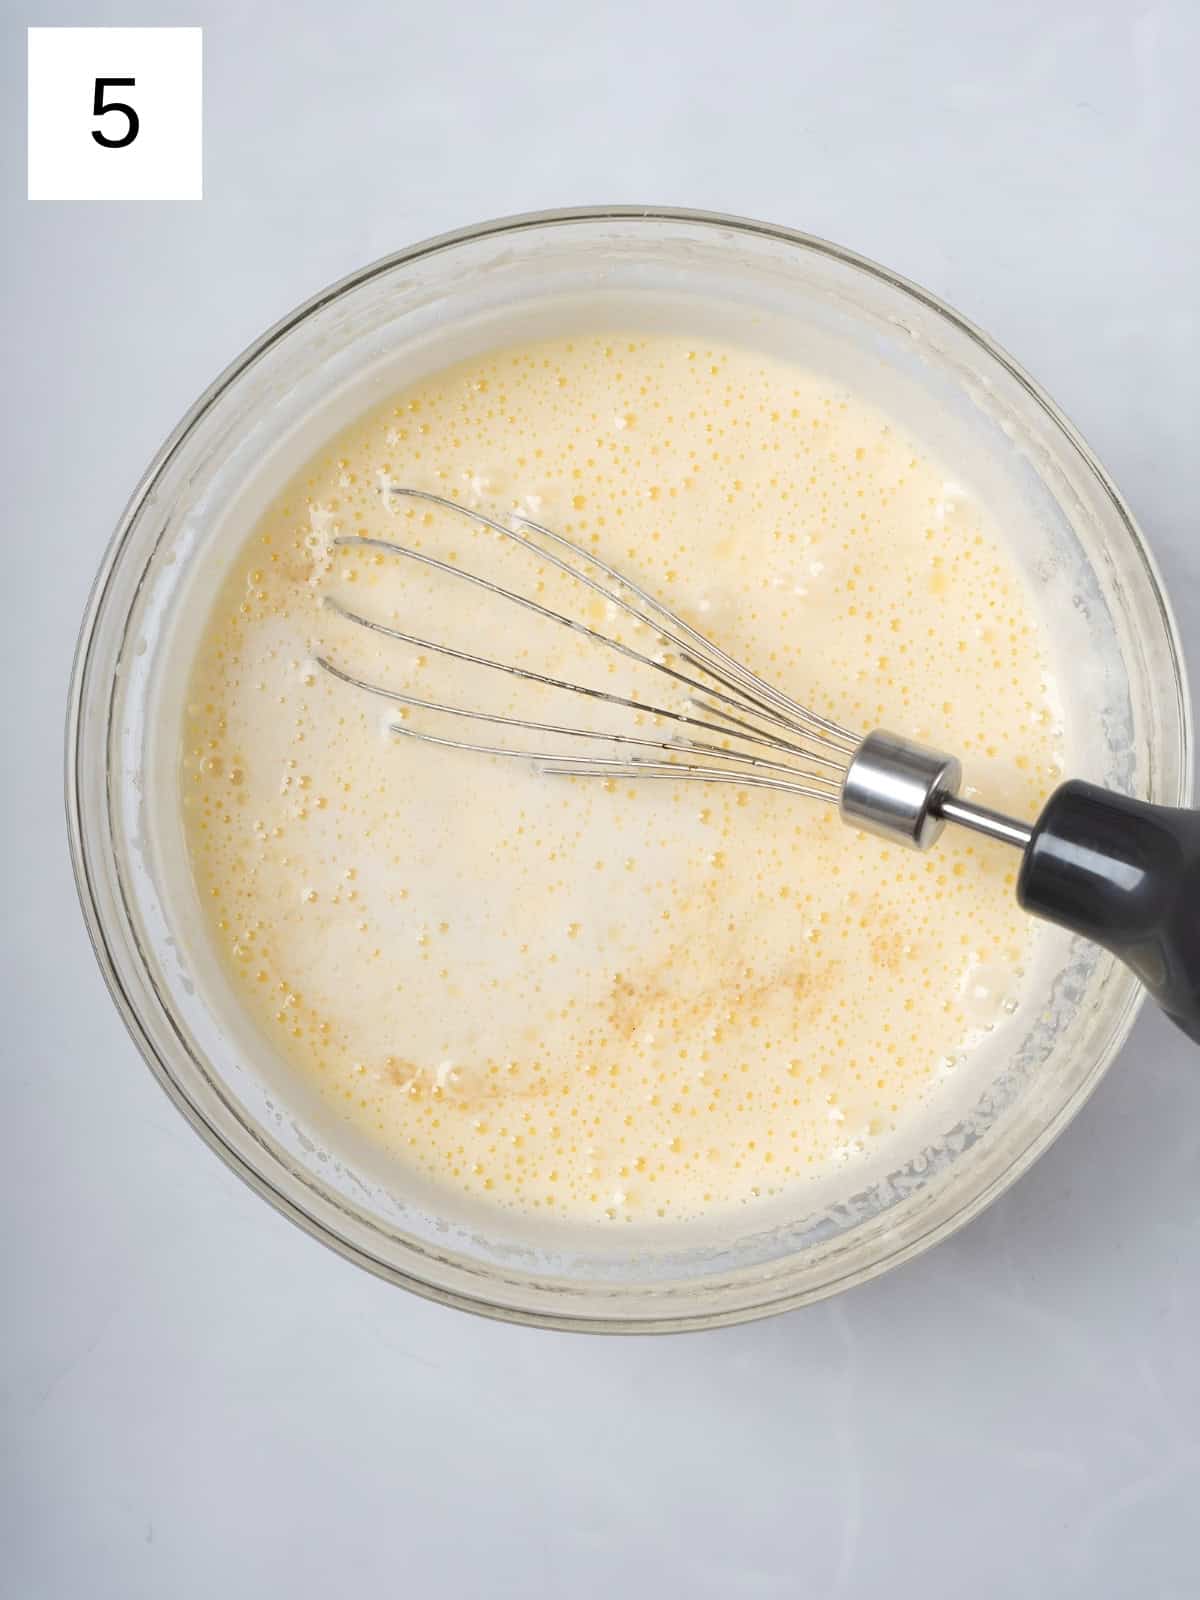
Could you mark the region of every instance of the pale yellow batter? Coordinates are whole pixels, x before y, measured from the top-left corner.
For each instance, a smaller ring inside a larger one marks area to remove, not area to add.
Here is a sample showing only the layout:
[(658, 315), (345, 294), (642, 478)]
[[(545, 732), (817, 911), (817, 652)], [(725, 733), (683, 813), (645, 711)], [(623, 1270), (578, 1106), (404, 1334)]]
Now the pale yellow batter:
[(654, 653), (656, 640), (505, 542), (387, 493), (392, 482), (433, 489), (502, 518), (517, 507), (593, 547), (794, 697), (860, 731), (882, 725), (957, 752), (988, 802), (1030, 816), (1059, 777), (1061, 729), (1038, 623), (1021, 581), (978, 506), (890, 420), (817, 377), (733, 348), (610, 334), (502, 351), (419, 384), (361, 421), (316, 456), (259, 523), (220, 596), (194, 666), (183, 738), (185, 817), (197, 886), (240, 995), (266, 1034), (341, 1114), (428, 1176), (503, 1205), (573, 1219), (677, 1219), (753, 1201), (877, 1149), (948, 1077), (970, 1071), (972, 1048), (1017, 999), (1034, 932), (1014, 902), (1012, 854), (949, 831), (931, 854), (919, 856), (848, 831), (831, 806), (751, 789), (547, 777), (516, 761), (439, 750), (387, 732), (390, 723), (496, 744), (504, 731), (401, 708), (331, 680), (314, 658), (425, 698), (646, 735), (655, 721), (538, 690), (355, 628), (321, 604), (325, 595), (408, 632), (676, 707), (684, 700), (651, 674), (400, 559), (331, 543), (340, 534), (398, 539), (537, 596)]

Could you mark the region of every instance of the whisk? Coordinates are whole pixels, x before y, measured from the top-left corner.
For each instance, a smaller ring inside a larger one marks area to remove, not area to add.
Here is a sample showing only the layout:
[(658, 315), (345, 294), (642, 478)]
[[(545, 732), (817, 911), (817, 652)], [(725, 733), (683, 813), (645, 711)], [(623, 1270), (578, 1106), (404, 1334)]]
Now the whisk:
[(420, 651), (603, 703), (671, 727), (670, 735), (615, 733), (434, 700), (357, 677), (323, 655), (316, 659), (326, 673), (355, 689), (457, 722), (490, 725), (571, 745), (573, 751), (498, 744), (392, 723), (393, 734), (438, 747), (528, 762), (547, 775), (697, 782), (774, 790), (836, 805), (845, 823), (912, 848), (927, 850), (949, 822), (1003, 842), (1023, 852), (1016, 893), (1022, 908), (1104, 946), (1129, 966), (1175, 1024), (1200, 1043), (1200, 811), (1155, 806), (1075, 779), (1059, 786), (1032, 825), (959, 796), (963, 773), (957, 757), (880, 729), (863, 735), (812, 711), (741, 663), (596, 553), (524, 515), (514, 513), (506, 523), (431, 491), (392, 485), (385, 491), (396, 498), (438, 506), (515, 545), (637, 624), (650, 628), (659, 648), (652, 654), (512, 588), (394, 540), (340, 535), (333, 543), (402, 558), (515, 606), (654, 673), (686, 697), (681, 711), (451, 646), (364, 615), (330, 594), (323, 604), (349, 622)]

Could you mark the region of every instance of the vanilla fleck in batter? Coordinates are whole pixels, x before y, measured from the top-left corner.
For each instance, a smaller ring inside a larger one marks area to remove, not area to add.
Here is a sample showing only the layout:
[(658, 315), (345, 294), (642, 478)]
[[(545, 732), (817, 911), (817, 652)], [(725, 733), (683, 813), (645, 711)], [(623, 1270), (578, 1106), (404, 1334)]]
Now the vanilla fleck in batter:
[(972, 1049), (1018, 997), (1035, 930), (1014, 903), (1014, 856), (952, 830), (925, 856), (850, 832), (826, 804), (735, 786), (554, 778), (515, 761), (436, 749), (388, 730), (390, 724), (483, 743), (562, 749), (561, 743), (391, 703), (330, 678), (315, 658), (413, 696), (540, 719), (670, 737), (657, 719), (542, 690), (358, 628), (321, 603), (326, 597), (408, 633), (682, 710), (684, 698), (657, 675), (404, 559), (332, 541), (360, 533), (408, 544), (562, 608), (652, 654), (659, 641), (509, 542), (388, 492), (392, 483), (432, 489), (503, 519), (515, 507), (592, 547), (793, 697), (860, 731), (881, 725), (960, 754), (969, 780), (1001, 809), (1030, 816), (1059, 778), (1061, 730), (1032, 600), (977, 505), (889, 419), (818, 377), (746, 351), (663, 337), (592, 336), (505, 350), (422, 381), (352, 427), (316, 456), (260, 521), (219, 597), (193, 669), (182, 742), (185, 820), (196, 881), (216, 940), (249, 1013), (335, 1110), (427, 1176), (501, 1206), (572, 1219), (680, 1219), (752, 1202), (877, 1149), (951, 1074), (969, 1072)]

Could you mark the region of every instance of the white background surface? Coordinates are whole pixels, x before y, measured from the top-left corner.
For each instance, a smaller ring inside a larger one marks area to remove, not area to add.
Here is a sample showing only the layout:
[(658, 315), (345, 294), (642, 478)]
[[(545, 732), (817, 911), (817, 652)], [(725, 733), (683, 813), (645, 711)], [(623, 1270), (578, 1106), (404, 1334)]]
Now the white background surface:
[[(690, 3), (240, 3), (10, 4), (0, 20), (4, 512), (4, 968), (0, 1593), (14, 1597), (411, 1596), (1195, 1596), (1200, 1590), (1195, 1503), (1200, 1489), (1200, 1056), (1149, 1012), (1087, 1109), (1036, 1169), (983, 1218), (933, 1254), (843, 1299), (764, 1324), (678, 1339), (597, 1340), (490, 1325), (407, 1297), (326, 1253), (252, 1196), (193, 1136), (138, 1061), (95, 971), (74, 901), (60, 808), (61, 724), (74, 634), (94, 568), (126, 496), (158, 442), (217, 369), (296, 301), (365, 260), (449, 226), (538, 206), (643, 200), (724, 209), (784, 222), (853, 246), (928, 285), (987, 328), (1046, 384), (1108, 464), (1150, 536), (1200, 668), (1197, 87), (1200, 7), (1173, 3)], [(29, 204), (24, 197), (25, 24), (205, 24), (205, 200), (199, 204)]]

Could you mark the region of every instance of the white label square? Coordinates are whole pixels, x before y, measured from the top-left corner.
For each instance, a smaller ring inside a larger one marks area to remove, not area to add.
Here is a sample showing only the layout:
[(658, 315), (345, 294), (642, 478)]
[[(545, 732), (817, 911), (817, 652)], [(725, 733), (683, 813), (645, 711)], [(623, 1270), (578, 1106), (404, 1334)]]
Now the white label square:
[(28, 195), (31, 200), (201, 200), (202, 194), (203, 29), (199, 28), (32, 28), (28, 28)]

